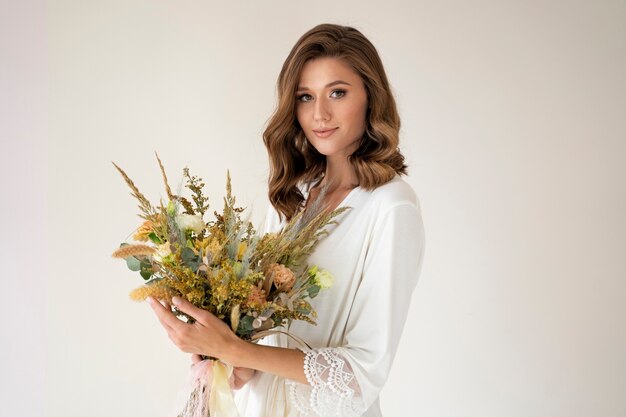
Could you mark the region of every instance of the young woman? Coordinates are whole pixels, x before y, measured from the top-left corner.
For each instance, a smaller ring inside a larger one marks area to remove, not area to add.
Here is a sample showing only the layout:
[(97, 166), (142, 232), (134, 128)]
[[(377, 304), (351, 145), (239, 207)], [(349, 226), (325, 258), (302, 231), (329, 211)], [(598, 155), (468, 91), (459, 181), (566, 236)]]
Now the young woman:
[(174, 300), (178, 307), (198, 320), (192, 325), (181, 322), (158, 302), (151, 304), (171, 338), (182, 351), (194, 353), (194, 362), (199, 360), (199, 354), (217, 357), (235, 366), (236, 398), (240, 414), (245, 417), (342, 416), (381, 416), (378, 396), (388, 376), (406, 319), (412, 293), (421, 269), (424, 247), (424, 235), (419, 203), (412, 189), (399, 175), (407, 173), (404, 158), (398, 149), (400, 121), (382, 63), (374, 46), (355, 28), (322, 23), (305, 33), (290, 51), (278, 78), (278, 105), (263, 135), (270, 159), (269, 195), (271, 206), (266, 219), (265, 232), (280, 230), (284, 223), (318, 196), (322, 187), (327, 186), (324, 201), (328, 210), (350, 206), (327, 231), (331, 232), (320, 242), (308, 261), (330, 271), (335, 276), (334, 285), (311, 302), (318, 314), (317, 326), (295, 321), (288, 331), (304, 340), (314, 349), (301, 351), (288, 337), (271, 336), (256, 345), (238, 339), (228, 326), (207, 312), (195, 308), (183, 300)]

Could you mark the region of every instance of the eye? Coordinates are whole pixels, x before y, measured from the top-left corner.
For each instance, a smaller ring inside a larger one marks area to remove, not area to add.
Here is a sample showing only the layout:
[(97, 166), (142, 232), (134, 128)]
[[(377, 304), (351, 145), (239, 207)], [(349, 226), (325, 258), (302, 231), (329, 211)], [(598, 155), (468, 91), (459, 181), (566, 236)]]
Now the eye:
[(340, 98), (344, 96), (345, 96), (346, 92), (347, 91), (339, 89), (337, 90), (333, 90), (331, 94), (331, 97)]
[(302, 94), (298, 96), (297, 95), (297, 100), (301, 102), (307, 102), (311, 100), (311, 96), (308, 94)]

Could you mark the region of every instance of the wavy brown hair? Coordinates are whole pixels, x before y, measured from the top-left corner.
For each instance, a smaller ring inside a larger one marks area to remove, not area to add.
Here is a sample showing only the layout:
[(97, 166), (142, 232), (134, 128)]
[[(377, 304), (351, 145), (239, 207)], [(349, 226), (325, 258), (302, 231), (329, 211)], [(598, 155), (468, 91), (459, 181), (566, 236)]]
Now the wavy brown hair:
[(398, 148), (399, 140), (400, 120), (394, 98), (381, 60), (373, 44), (355, 28), (331, 24), (320, 24), (307, 32), (298, 40), (285, 60), (277, 81), (278, 102), (263, 134), (264, 142), (268, 152), (270, 165), (269, 188), (269, 199), (281, 217), (292, 218), (304, 204), (304, 198), (298, 187), (300, 182), (313, 182), (323, 179), (326, 167), (326, 159), (308, 142), (296, 117), (296, 92), (302, 69), (307, 61), (323, 57), (343, 59), (362, 78), (367, 95), (368, 103), (366, 130), (357, 149), (349, 158), (357, 177), (360, 187), (371, 190), (389, 181), (398, 174), (407, 174), (404, 159)]

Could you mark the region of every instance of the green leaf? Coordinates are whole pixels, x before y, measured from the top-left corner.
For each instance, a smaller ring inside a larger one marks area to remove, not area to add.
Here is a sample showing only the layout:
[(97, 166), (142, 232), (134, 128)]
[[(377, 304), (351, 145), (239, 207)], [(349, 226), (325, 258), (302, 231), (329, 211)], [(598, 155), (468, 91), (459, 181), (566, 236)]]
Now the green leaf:
[(320, 286), (316, 285), (311, 285), (307, 290), (309, 297), (313, 298), (317, 296), (320, 290)]
[(299, 313), (307, 315), (311, 313), (311, 309), (306, 307), (299, 307), (295, 310)]
[(153, 274), (152, 264), (148, 261), (143, 259), (140, 263), (140, 274), (144, 280), (149, 280), (150, 278)]
[(252, 324), (254, 320), (254, 317), (246, 315), (240, 320), (239, 325), (237, 330), (237, 334), (244, 335), (251, 333), (253, 331), (253, 327)]
[(151, 241), (156, 244), (161, 244), (164, 242), (153, 232), (151, 232), (148, 236)]
[(194, 251), (190, 248), (186, 247), (182, 249), (181, 254), (181, 258), (185, 261), (191, 261), (196, 260), (197, 256)]
[(132, 256), (125, 258), (126, 264), (127, 262), (127, 267), (132, 271), (138, 271), (141, 269), (140, 264), (141, 264), (140, 260), (133, 256)]
[(183, 265), (193, 270), (194, 271), (198, 269), (200, 262), (200, 257), (196, 255), (194, 251), (190, 248), (186, 247), (181, 250), (181, 256), (183, 263)]

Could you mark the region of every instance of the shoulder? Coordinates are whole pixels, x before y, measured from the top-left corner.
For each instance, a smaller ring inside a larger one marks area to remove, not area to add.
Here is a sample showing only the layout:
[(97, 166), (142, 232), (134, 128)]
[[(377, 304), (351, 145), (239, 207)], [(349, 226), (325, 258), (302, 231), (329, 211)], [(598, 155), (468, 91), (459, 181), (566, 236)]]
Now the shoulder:
[(418, 226), (422, 223), (420, 203), (416, 193), (411, 185), (403, 177), (397, 176), (386, 183), (372, 190), (359, 189), (347, 204), (351, 209), (345, 215), (345, 221), (353, 223), (358, 227), (362, 227), (370, 233), (379, 233), (381, 229), (393, 227), (398, 224), (405, 225), (408, 231), (410, 225)]
[(414, 206), (419, 209), (419, 200), (412, 186), (401, 177), (402, 176), (396, 175), (393, 179), (371, 191), (370, 197), (371, 201), (377, 208), (381, 212), (385, 212), (399, 206), (407, 205)]

